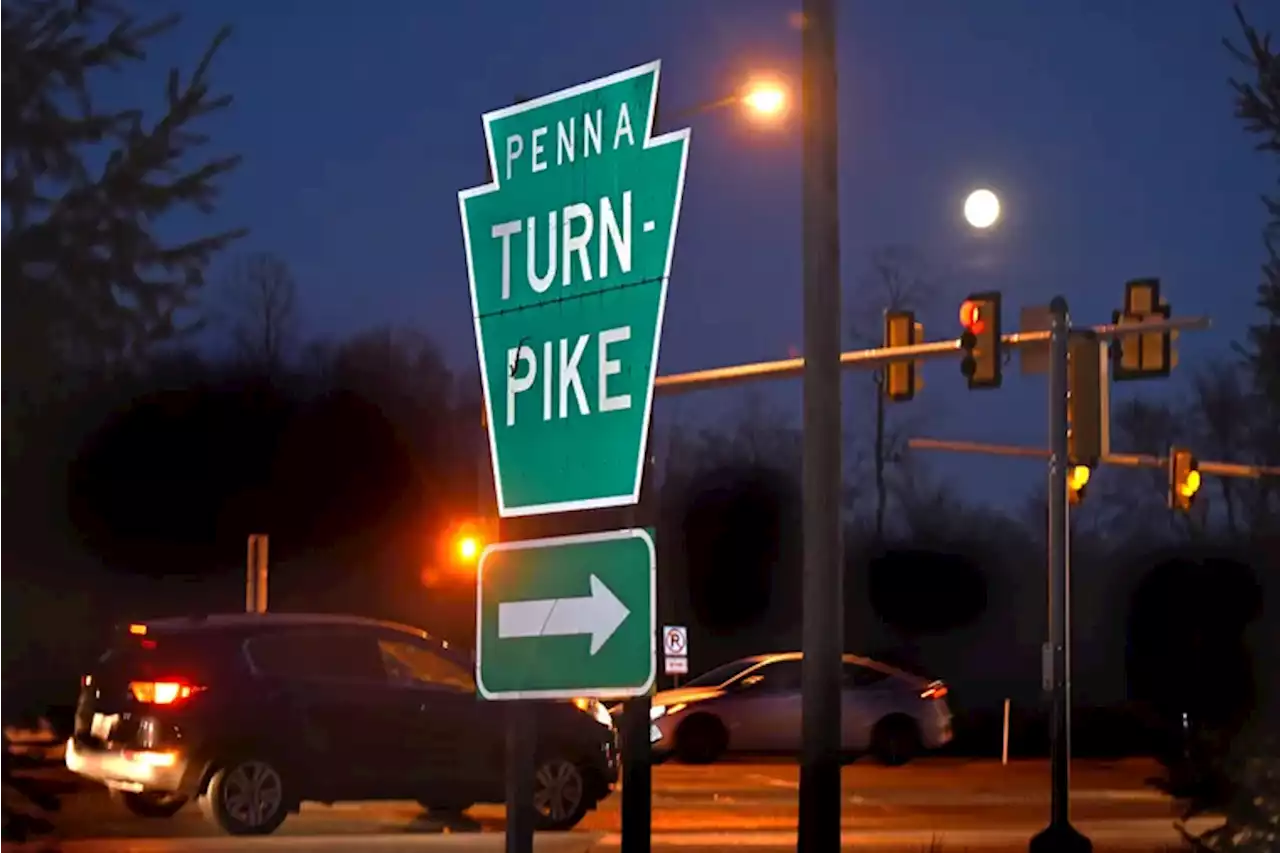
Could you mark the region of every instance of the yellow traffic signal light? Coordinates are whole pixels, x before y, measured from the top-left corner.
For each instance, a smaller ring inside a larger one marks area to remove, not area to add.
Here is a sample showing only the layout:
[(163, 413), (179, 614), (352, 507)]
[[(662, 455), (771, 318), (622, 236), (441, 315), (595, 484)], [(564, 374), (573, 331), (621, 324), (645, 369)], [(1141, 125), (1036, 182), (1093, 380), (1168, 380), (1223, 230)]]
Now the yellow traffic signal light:
[(1002, 379), (1001, 327), (1001, 294), (993, 291), (970, 295), (961, 305), (960, 322), (964, 329), (960, 340), (965, 353), (961, 366), (962, 373), (966, 378), (971, 389), (1000, 387)]
[[(891, 400), (897, 402), (911, 400), (919, 388), (923, 386), (916, 361), (905, 361), (888, 364), (884, 371), (884, 387), (886, 396)], [(923, 326), (915, 321), (913, 311), (885, 311), (884, 346), (888, 348), (909, 346), (923, 342)]]
[(1083, 500), (1086, 488), (1091, 476), (1091, 468), (1086, 465), (1073, 465), (1068, 471), (1067, 477), (1068, 495), (1069, 504), (1074, 505), (1078, 504)]
[(1102, 356), (1102, 344), (1092, 335), (1072, 336), (1069, 349), (1068, 374), (1068, 458), (1071, 463), (1092, 467), (1109, 452), (1109, 379), (1106, 360)]
[(1201, 475), (1198, 469), (1198, 463), (1191, 451), (1186, 448), (1170, 448), (1169, 459), (1169, 487), (1168, 504), (1170, 508), (1186, 513), (1190, 511), (1201, 485)]

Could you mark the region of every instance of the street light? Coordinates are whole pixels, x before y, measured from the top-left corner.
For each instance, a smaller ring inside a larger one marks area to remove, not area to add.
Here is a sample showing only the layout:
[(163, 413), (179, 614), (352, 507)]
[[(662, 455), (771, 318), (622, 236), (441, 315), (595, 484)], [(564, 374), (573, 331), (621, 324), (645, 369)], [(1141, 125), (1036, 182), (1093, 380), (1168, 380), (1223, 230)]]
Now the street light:
[(758, 80), (751, 83), (746, 87), (740, 98), (740, 102), (747, 107), (750, 113), (761, 119), (775, 119), (785, 112), (788, 102), (786, 89), (780, 82), (773, 80)]
[(460, 560), (467, 563), (473, 562), (478, 556), (480, 549), (480, 545), (479, 541), (475, 536), (469, 535), (464, 535), (458, 539), (456, 549), (457, 554)]
[(762, 76), (753, 78), (732, 95), (718, 98), (684, 109), (675, 111), (669, 115), (663, 112), (661, 117), (663, 126), (673, 126), (684, 122), (695, 116), (727, 107), (738, 106), (751, 118), (765, 122), (774, 122), (787, 112), (790, 100), (787, 86), (778, 78)]

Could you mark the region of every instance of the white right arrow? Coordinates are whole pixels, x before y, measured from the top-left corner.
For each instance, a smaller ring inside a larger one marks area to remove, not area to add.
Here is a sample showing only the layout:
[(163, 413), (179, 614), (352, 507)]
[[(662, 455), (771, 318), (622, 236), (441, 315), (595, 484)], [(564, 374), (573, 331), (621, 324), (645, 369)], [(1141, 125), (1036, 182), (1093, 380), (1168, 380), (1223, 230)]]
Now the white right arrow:
[(498, 636), (502, 639), (589, 634), (591, 638), (590, 654), (595, 655), (627, 618), (630, 611), (600, 579), (593, 574), (590, 578), (591, 595), (582, 597), (542, 599), (500, 603), (498, 617)]

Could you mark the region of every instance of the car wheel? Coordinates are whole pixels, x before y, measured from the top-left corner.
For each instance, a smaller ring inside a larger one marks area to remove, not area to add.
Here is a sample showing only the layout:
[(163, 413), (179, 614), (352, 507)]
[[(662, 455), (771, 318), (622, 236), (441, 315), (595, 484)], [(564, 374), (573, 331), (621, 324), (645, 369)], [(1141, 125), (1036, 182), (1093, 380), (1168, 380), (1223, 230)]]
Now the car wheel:
[(204, 815), (228, 835), (266, 835), (272, 833), (283, 823), (289, 811), (284, 784), (280, 772), (265, 760), (253, 759), (233, 761), (218, 769), (210, 779), (206, 792), (199, 799), (199, 804)]
[(919, 753), (921, 748), (921, 740), (918, 726), (913, 719), (903, 716), (893, 716), (880, 721), (873, 732), (871, 751), (878, 761), (885, 766), (901, 766), (907, 763)]
[(681, 761), (691, 764), (708, 764), (717, 760), (725, 751), (728, 741), (728, 734), (720, 720), (708, 714), (699, 714), (684, 721), (676, 731), (676, 752)]
[(564, 757), (553, 757), (540, 760), (535, 768), (533, 785), (535, 822), (539, 830), (568, 830), (581, 821), (592, 804), (588, 801), (586, 780), (580, 765)]
[(161, 819), (173, 817), (188, 801), (187, 797), (176, 794), (153, 792), (131, 792), (112, 789), (111, 798), (122, 805), (126, 810), (137, 817)]

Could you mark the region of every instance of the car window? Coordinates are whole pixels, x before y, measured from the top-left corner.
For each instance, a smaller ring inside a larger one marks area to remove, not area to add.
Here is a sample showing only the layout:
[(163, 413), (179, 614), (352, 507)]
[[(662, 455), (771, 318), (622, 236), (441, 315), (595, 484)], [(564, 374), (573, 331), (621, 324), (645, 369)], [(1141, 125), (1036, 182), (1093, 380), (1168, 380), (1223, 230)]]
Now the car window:
[(888, 678), (887, 674), (879, 670), (858, 664), (845, 663), (843, 667), (842, 678), (842, 683), (845, 688), (853, 688), (870, 686), (883, 681)]
[(122, 673), (132, 677), (147, 677), (156, 678), (181, 677), (204, 681), (236, 674), (244, 667), (237, 667), (240, 643), (237, 638), (225, 636), (217, 632), (176, 632), (169, 634), (154, 634), (123, 639), (99, 658), (98, 665), (104, 673)]
[(246, 651), (255, 668), (263, 674), (290, 679), (339, 679), (361, 681), (386, 681), (380, 652), (374, 638), (368, 634), (351, 631), (318, 631), (284, 631), (257, 635), (246, 642)]
[(756, 690), (778, 691), (799, 690), (801, 686), (801, 664), (799, 660), (787, 660), (767, 664), (753, 671), (741, 681), (744, 686)]
[(720, 687), (757, 663), (757, 661), (748, 659), (736, 661), (719, 666), (701, 675), (683, 682), (683, 687)]
[(378, 642), (384, 668), (390, 681), (399, 684), (420, 684), (449, 687), (467, 692), (475, 692), (475, 686), (470, 674), (464, 669), (420, 644), (411, 641), (382, 638)]

